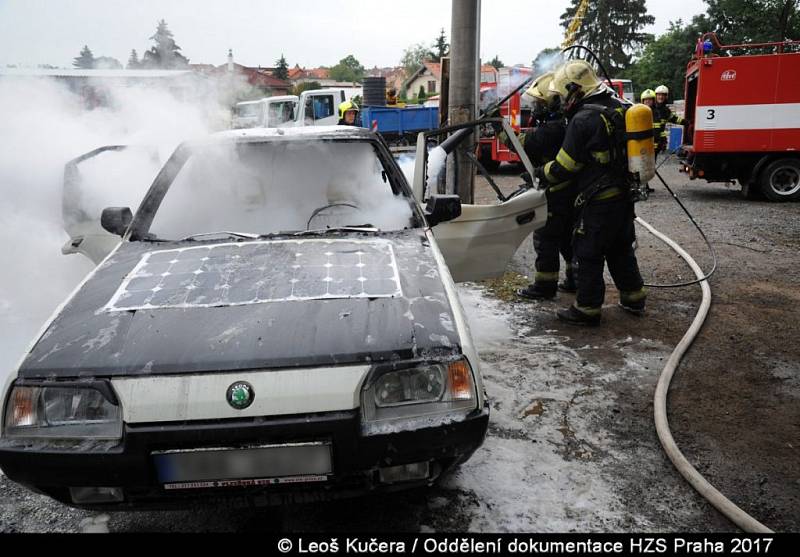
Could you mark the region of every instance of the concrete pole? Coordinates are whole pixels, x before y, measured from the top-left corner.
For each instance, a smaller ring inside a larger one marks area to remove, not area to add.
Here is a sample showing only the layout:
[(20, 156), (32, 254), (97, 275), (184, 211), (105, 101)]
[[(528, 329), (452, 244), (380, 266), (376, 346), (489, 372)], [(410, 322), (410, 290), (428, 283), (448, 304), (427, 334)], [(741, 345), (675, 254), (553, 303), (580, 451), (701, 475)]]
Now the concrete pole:
[[(476, 119), (479, 82), (479, 62), (480, 14), (481, 0), (452, 0), (452, 17), (450, 65), (449, 104), (448, 111), (450, 124), (455, 125)], [(459, 194), (463, 203), (472, 204), (474, 199), (474, 186), (475, 168), (465, 153), (475, 150), (475, 135), (471, 134), (455, 152), (455, 161), (448, 161), (447, 176), (447, 191)]]

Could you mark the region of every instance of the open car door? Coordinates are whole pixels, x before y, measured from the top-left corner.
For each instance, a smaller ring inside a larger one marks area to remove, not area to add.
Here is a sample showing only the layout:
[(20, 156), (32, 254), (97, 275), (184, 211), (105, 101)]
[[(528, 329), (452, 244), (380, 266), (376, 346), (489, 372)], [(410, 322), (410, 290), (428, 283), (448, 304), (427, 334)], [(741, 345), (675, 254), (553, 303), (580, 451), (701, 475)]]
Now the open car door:
[[(433, 228), (433, 233), (455, 281), (459, 282), (480, 280), (501, 276), (505, 271), (511, 259), (527, 236), (544, 225), (547, 219), (547, 203), (544, 191), (536, 189), (526, 183), (507, 198), (499, 194), (501, 202), (491, 205), (462, 205), (462, 215), (457, 219), (439, 224)], [(427, 141), (423, 133), (418, 136), (413, 190), (418, 202), (423, 204), (428, 195), (426, 190), (427, 176)], [(533, 167), (522, 146), (505, 119), (503, 125), (529, 175), (534, 176)]]
[(97, 265), (120, 243), (121, 238), (104, 230), (101, 225), (102, 210), (109, 206), (137, 207), (161, 166), (157, 153), (150, 149), (117, 145), (101, 147), (72, 160), (65, 165), (62, 199), (62, 214), (64, 227), (69, 239), (62, 249), (64, 255), (79, 253), (87, 257)]

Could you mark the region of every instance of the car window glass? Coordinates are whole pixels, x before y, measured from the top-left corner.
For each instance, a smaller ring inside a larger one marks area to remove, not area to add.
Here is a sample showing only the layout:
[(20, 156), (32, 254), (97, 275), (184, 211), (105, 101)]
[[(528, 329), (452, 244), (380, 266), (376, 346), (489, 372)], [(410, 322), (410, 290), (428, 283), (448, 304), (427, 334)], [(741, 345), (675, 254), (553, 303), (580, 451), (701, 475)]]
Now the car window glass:
[(411, 210), (408, 198), (393, 195), (390, 183), (384, 179), (384, 169), (371, 144), (358, 142), (329, 142), (286, 141), (260, 143), (228, 144), (205, 147), (194, 153), (174, 179), (155, 216), (149, 231), (160, 238), (179, 239), (193, 234), (224, 231), (233, 231), (260, 234), (344, 226), (360, 226), (369, 225), (385, 230), (398, 230), (411, 226)]
[(293, 101), (286, 101), (282, 102), (269, 104), (269, 117), (268, 126), (275, 127), (280, 125), (293, 119)]
[(237, 116), (242, 117), (258, 117), (260, 109), (260, 104), (256, 103), (251, 103), (249, 104), (241, 104), (237, 106)]

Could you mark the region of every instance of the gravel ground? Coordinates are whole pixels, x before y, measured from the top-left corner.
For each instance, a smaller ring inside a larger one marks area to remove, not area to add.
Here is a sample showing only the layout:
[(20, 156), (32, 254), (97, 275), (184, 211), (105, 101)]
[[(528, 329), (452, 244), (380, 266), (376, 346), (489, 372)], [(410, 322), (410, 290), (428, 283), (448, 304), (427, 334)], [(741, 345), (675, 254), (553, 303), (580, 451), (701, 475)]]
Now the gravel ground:
[[(709, 481), (747, 512), (777, 531), (800, 531), (800, 347), (796, 341), (800, 295), (800, 203), (779, 204), (741, 199), (738, 186), (689, 181), (671, 161), (662, 168), (663, 177), (688, 207), (716, 249), (720, 267), (711, 280), (713, 303), (707, 323), (673, 380), (668, 403), (669, 417), (675, 440), (686, 456)], [(622, 357), (642, 357), (635, 345), (645, 339), (673, 348), (693, 318), (700, 301), (700, 288), (651, 289), (646, 318), (636, 319), (613, 307), (617, 300), (613, 286), (608, 289), (603, 327), (597, 330), (572, 330), (553, 320), (550, 326), (572, 337), (571, 346), (597, 345), (591, 360), (607, 367), (617, 365), (620, 354), (602, 347), (630, 334), (630, 348), (622, 350)], [(688, 489), (676, 499), (674, 482), (683, 482), (666, 458), (617, 471), (631, 478), (621, 488), (630, 509), (640, 508), (655, 524), (667, 525), (676, 508), (684, 504), (702, 510), (695, 523), (677, 527), (704, 530), (728, 530), (735, 528)], [(650, 373), (635, 382), (619, 381), (620, 419), (607, 422), (617, 439), (635, 453), (659, 447), (652, 426), (652, 395), (657, 377)], [(713, 262), (702, 239), (662, 185), (657, 182), (651, 200), (636, 207), (639, 216), (681, 244), (708, 271)], [(689, 268), (678, 257), (641, 227), (638, 231), (640, 268), (649, 283), (668, 283), (694, 278)], [(512, 267), (520, 273), (530, 273), (533, 263), (532, 246), (522, 246)], [(558, 304), (533, 304), (537, 310)], [(516, 183), (510, 175), (499, 180)]]
[[(512, 287), (523, 284), (533, 265), (530, 239), (520, 249), (505, 280), (462, 287), (461, 294), (484, 363), (483, 374), (493, 406), (488, 440), (472, 459), (434, 489), (277, 510), (235, 510), (224, 508), (201, 508), (183, 512), (92, 513), (71, 509), (28, 491), (0, 476), (0, 532), (153, 531), (455, 531), (735, 531), (734, 527), (689, 487), (663, 454), (652, 424), (652, 397), (663, 363), (692, 320), (700, 298), (698, 287), (651, 291), (647, 316), (635, 319), (616, 308), (616, 290), (609, 288), (603, 328), (588, 330), (565, 327), (554, 318), (553, 310), (573, 299), (566, 294), (554, 302), (530, 303), (514, 299)], [(668, 408), (675, 440), (692, 463), (721, 491), (762, 522), (779, 531), (800, 531), (800, 348), (795, 341), (798, 320), (794, 313), (799, 303), (800, 204), (777, 204), (740, 200), (736, 187), (687, 182), (674, 165), (666, 164), (663, 173), (689, 207), (718, 251), (720, 265), (711, 282), (714, 300), (709, 320), (674, 380)], [(712, 265), (704, 244), (664, 189), (657, 185), (651, 200), (638, 206), (639, 215), (683, 245), (706, 270)], [(641, 230), (638, 251), (642, 271), (652, 283), (691, 278), (690, 270), (662, 244)], [(503, 167), (495, 179), (508, 191), (519, 182), (512, 169)], [(489, 201), (493, 196), (485, 184), (478, 184), (478, 200)]]

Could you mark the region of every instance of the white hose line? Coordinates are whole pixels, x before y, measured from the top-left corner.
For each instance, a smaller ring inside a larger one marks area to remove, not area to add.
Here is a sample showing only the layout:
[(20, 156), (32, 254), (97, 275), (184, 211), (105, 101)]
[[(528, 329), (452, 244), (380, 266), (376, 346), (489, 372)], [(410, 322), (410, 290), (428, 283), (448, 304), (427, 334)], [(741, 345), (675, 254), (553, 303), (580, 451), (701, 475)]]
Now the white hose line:
[[(681, 475), (706, 499), (725, 516), (746, 532), (765, 533), (773, 533), (771, 530), (746, 513), (715, 488), (694, 468), (677, 447), (669, 428), (666, 401), (671, 380), (681, 360), (698, 334), (708, 314), (711, 304), (711, 290), (707, 280), (703, 280), (700, 284), (702, 289), (702, 303), (691, 325), (668, 359), (657, 384), (654, 399), (654, 417), (657, 434), (665, 452)], [(636, 221), (681, 256), (692, 269), (699, 280), (705, 276), (702, 270), (692, 257), (675, 242), (654, 228), (647, 222), (637, 217)]]

